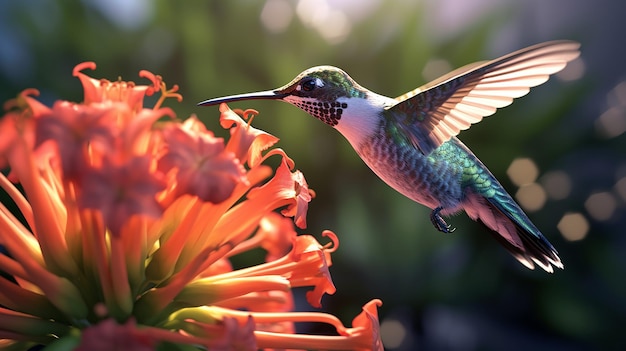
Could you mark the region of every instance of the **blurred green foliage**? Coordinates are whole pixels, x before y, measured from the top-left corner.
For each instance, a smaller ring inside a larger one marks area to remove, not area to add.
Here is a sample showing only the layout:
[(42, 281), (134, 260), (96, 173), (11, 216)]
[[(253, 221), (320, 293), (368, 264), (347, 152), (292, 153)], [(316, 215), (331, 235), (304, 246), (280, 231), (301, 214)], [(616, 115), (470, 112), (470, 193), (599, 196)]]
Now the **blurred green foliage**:
[[(622, 331), (626, 315), (624, 214), (624, 201), (612, 190), (620, 175), (626, 177), (624, 136), (603, 140), (593, 130), (594, 120), (606, 108), (586, 98), (612, 82), (595, 82), (587, 76), (573, 82), (552, 80), (460, 136), (513, 194), (517, 190), (506, 177), (506, 169), (515, 157), (529, 157), (539, 166), (540, 176), (552, 170), (565, 171), (571, 178), (572, 190), (564, 200), (550, 200), (530, 216), (559, 251), (567, 269), (551, 275), (526, 270), (493, 241), (484, 228), (462, 215), (449, 219), (458, 230), (453, 234), (438, 234), (428, 219), (429, 210), (394, 192), (369, 171), (339, 134), (288, 104), (258, 101), (231, 104), (233, 108), (255, 108), (261, 112), (253, 124), (281, 138), (280, 146), (292, 157), (318, 195), (310, 205), (308, 233), (319, 234), (324, 228), (337, 232), (341, 243), (331, 271), (338, 293), (323, 300), (324, 308), (347, 322), (371, 298), (382, 298), (381, 321), (398, 320), (406, 331), (396, 350), (571, 350), (616, 349), (626, 344)], [(504, 29), (525, 11), (522, 4), (501, 1), (499, 6), (483, 6), (483, 12), (454, 33), (442, 34), (446, 22), (434, 27), (436, 2), (384, 1), (320, 1), (332, 10), (342, 11), (350, 29), (344, 38), (325, 39), (319, 30), (306, 22), (309, 14), (299, 15), (295, 8), (306, 1), (272, 1), (291, 11), (287, 27), (274, 33), (262, 21), (265, 1), (95, 1), (42, 1), (2, 2), (1, 11), (0, 97), (5, 101), (27, 87), (39, 88), (45, 104), (58, 99), (81, 101), (80, 83), (70, 75), (74, 64), (94, 60), (99, 67), (92, 77), (140, 81), (136, 73), (143, 68), (163, 76), (168, 85), (178, 84), (185, 99), (182, 104), (169, 102), (181, 119), (196, 113), (217, 135), (226, 135), (219, 126), (217, 108), (198, 108), (194, 104), (206, 98), (279, 87), (310, 66), (329, 64), (341, 67), (364, 86), (384, 95), (397, 96), (426, 82), (422, 72), (432, 58), (445, 59), (452, 69), (470, 62), (488, 59), (539, 41), (566, 38), (584, 41), (585, 37), (564, 29), (513, 35), (506, 45), (494, 46), (494, 42), (508, 38)], [(618, 202), (614, 214), (606, 221), (597, 221), (586, 215), (585, 201), (593, 191), (613, 191)], [(566, 212), (584, 213), (591, 227), (585, 240), (568, 243), (556, 229), (559, 221)], [(309, 308), (300, 299), (298, 309)], [(350, 10), (362, 15), (352, 19)]]

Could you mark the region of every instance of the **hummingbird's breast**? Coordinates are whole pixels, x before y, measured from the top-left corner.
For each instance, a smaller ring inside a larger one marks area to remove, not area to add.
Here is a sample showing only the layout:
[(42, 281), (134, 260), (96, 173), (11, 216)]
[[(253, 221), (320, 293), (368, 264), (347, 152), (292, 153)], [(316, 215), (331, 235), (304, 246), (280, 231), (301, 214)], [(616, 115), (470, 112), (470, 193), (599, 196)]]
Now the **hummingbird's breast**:
[(463, 163), (458, 161), (462, 155), (455, 154), (459, 141), (455, 138), (443, 144), (429, 155), (425, 155), (406, 139), (390, 131), (388, 126), (383, 122), (380, 126), (379, 131), (373, 134), (356, 148), (357, 152), (367, 165), (383, 180), (393, 188), (405, 196), (430, 208), (444, 207), (444, 214), (454, 213), (461, 209), (461, 203), (464, 197), (462, 181), (463, 171)]

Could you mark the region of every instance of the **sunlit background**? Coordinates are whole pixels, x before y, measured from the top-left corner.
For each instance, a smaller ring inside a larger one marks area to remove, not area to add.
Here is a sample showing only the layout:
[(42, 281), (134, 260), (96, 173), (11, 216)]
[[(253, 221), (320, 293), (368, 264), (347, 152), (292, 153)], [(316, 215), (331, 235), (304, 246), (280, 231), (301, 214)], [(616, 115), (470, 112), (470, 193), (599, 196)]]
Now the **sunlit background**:
[[(181, 119), (195, 113), (220, 135), (217, 108), (198, 108), (194, 104), (206, 98), (280, 87), (305, 68), (326, 63), (343, 68), (362, 85), (384, 95), (397, 96), (466, 63), (493, 58), (535, 43), (559, 38), (581, 41), (583, 55), (547, 83), (459, 136), (494, 173), (558, 250), (566, 268), (552, 275), (524, 268), (491, 238), (484, 228), (461, 215), (448, 220), (457, 229), (452, 235), (436, 232), (429, 220), (429, 210), (399, 195), (372, 174), (338, 133), (290, 105), (277, 102), (248, 101), (231, 105), (261, 111), (253, 124), (281, 138), (280, 146), (293, 158), (318, 196), (310, 205), (308, 234), (330, 229), (338, 233), (341, 244), (331, 271), (338, 292), (322, 300), (324, 309), (338, 315), (346, 324), (370, 298), (382, 298), (381, 331), (387, 350), (614, 350), (626, 348), (626, 142), (626, 46), (624, 42), (626, 5), (618, 1), (551, 0), (469, 0), (387, 1), (377, 0), (159, 1), (139, 0), (43, 1), (0, 1), (0, 99), (5, 102), (27, 87), (37, 87), (48, 104), (57, 99), (82, 100), (80, 83), (70, 75), (73, 66), (83, 61), (95, 60), (99, 66), (92, 76), (139, 81), (137, 72), (144, 68), (163, 76), (168, 84), (179, 84), (186, 100), (175, 109)], [(299, 310), (311, 309), (302, 298), (297, 300)], [(318, 325), (303, 326), (316, 333)]]

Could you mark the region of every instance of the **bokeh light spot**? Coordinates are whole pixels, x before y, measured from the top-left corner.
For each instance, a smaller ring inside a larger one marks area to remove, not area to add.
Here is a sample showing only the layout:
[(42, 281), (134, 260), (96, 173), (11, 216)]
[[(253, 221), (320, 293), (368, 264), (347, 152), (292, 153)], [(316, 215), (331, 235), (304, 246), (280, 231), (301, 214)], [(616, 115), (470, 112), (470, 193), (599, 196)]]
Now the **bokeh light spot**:
[(626, 110), (621, 107), (612, 107), (600, 115), (596, 121), (595, 124), (596, 129), (600, 135), (606, 138), (612, 138), (616, 137), (620, 135), (626, 131)]
[(623, 201), (626, 201), (626, 177), (622, 177), (615, 185), (615, 190), (620, 197), (621, 197)]
[(626, 81), (622, 81), (616, 85), (608, 94), (607, 98), (609, 106), (626, 106)]
[(533, 160), (529, 158), (516, 158), (511, 164), (507, 170), (507, 174), (512, 182), (516, 185), (520, 186), (532, 183), (537, 179), (539, 172), (538, 168)]
[(380, 329), (381, 337), (386, 348), (392, 349), (397, 348), (402, 344), (406, 336), (406, 329), (403, 324), (399, 321), (395, 319), (385, 319), (381, 324)]
[(554, 200), (561, 200), (567, 198), (571, 192), (572, 183), (570, 176), (566, 172), (562, 171), (552, 171), (545, 174), (541, 179), (541, 183), (543, 187), (546, 192), (548, 197)]
[(155, 11), (156, 3), (148, 0), (95, 0), (86, 2), (88, 4), (96, 8), (110, 21), (121, 28), (129, 30), (135, 30), (147, 26)]
[(576, 241), (584, 239), (587, 235), (589, 230), (589, 224), (586, 218), (580, 213), (566, 213), (561, 219), (558, 224), (557, 227), (560, 232), (565, 239), (569, 241)]
[(344, 41), (352, 29), (352, 25), (351, 21), (346, 14), (332, 6), (325, 0), (300, 0), (296, 7), (296, 13), (301, 22), (306, 26), (314, 28), (329, 44), (338, 44)]
[(328, 43), (333, 44), (338, 44), (344, 41), (347, 37), (351, 30), (352, 25), (349, 19), (343, 12), (337, 11), (330, 11), (324, 21), (318, 25), (316, 25), (317, 30)]
[(262, 24), (272, 33), (280, 33), (285, 31), (291, 22), (294, 14), (293, 9), (289, 1), (284, 0), (268, 0), (265, 4), (261, 12), (260, 17)]
[(516, 198), (522, 207), (526, 210), (530, 212), (539, 210), (543, 207), (545, 203), (547, 198), (546, 193), (542, 186), (536, 183), (531, 183), (520, 187), (516, 194)]
[(608, 220), (612, 217), (617, 205), (617, 202), (615, 198), (611, 193), (607, 192), (598, 192), (600, 193), (595, 193), (589, 196), (584, 205), (587, 211), (591, 217), (599, 221), (604, 221)]

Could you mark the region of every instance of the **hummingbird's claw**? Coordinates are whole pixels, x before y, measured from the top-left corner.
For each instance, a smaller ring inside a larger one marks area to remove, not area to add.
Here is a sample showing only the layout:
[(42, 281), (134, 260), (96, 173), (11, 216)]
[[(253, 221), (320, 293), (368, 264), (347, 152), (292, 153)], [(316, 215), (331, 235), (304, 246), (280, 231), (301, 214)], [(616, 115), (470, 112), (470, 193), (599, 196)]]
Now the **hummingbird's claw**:
[(451, 225), (447, 224), (443, 218), (440, 214), (440, 213), (443, 208), (441, 207), (437, 207), (432, 211), (430, 216), (431, 220), (431, 221), (437, 230), (444, 233), (452, 233), (457, 229), (455, 228), (451, 228)]

